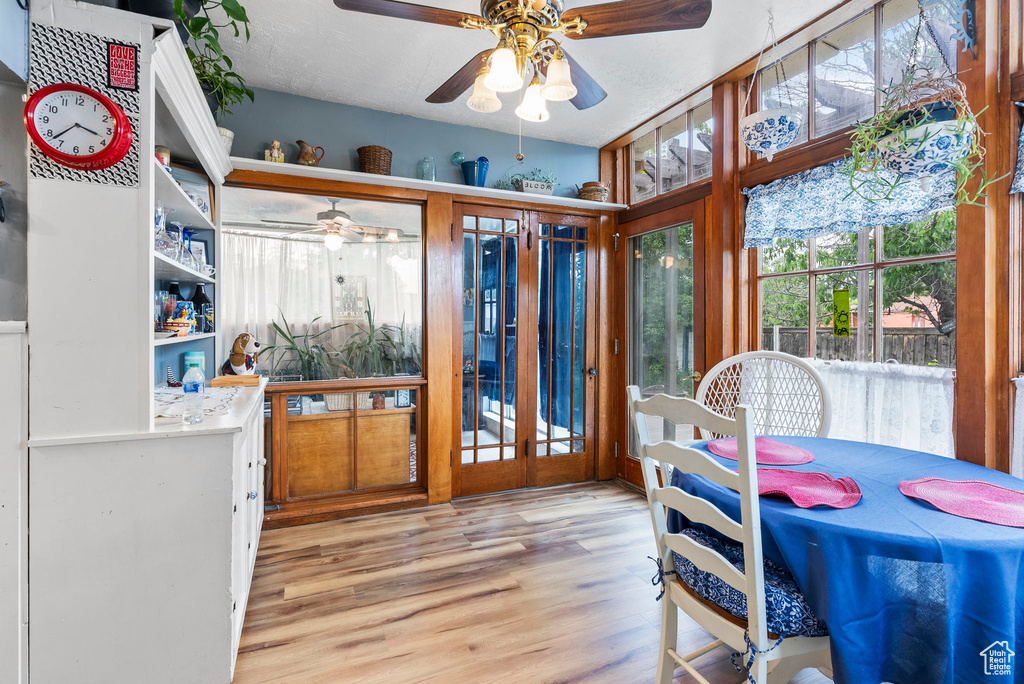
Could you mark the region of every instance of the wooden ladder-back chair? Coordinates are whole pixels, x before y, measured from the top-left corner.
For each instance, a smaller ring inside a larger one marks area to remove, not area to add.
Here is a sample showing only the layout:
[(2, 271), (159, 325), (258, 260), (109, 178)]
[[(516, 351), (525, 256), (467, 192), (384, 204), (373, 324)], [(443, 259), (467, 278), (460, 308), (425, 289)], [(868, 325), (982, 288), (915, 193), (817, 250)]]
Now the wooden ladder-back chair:
[[(708, 580), (725, 584), (746, 597), (746, 620), (701, 595), (678, 576), (667, 580), (663, 604), (657, 684), (671, 684), (676, 663), (704, 684), (710, 684), (689, 662), (721, 645), (743, 654), (752, 646), (756, 655), (747, 675), (758, 684), (784, 684), (803, 668), (814, 667), (830, 675), (830, 642), (828, 636), (788, 636), (776, 645), (780, 635), (769, 632), (768, 624), (778, 622), (767, 612), (765, 578), (753, 428), (750, 408), (742, 404), (734, 407), (735, 418), (726, 418), (689, 399), (658, 395), (642, 400), (638, 386), (627, 387), (630, 416), (637, 441), (646, 491), (661, 565), (666, 570), (680, 567), (676, 560), (690, 563), (686, 566)], [(645, 421), (647, 416), (660, 416), (678, 424), (692, 424), (717, 435), (736, 436), (738, 444), (738, 473), (724, 467), (705, 452), (673, 442), (650, 443)], [(736, 522), (711, 502), (670, 485), (672, 469), (700, 476), (739, 493), (742, 522)], [(714, 642), (684, 657), (676, 653), (678, 607), (717, 638)], [(670, 534), (667, 527), (669, 508), (680, 512), (690, 523), (709, 527), (731, 543), (692, 529)], [(741, 545), (744, 572), (715, 548), (728, 544), (729, 554), (738, 556)], [(711, 546), (695, 541), (695, 537), (713, 541)], [(659, 483), (659, 469), (665, 484)]]
[[(820, 375), (808, 362), (786, 353), (770, 351), (746, 352), (726, 359), (710, 369), (701, 381), (695, 396), (696, 401), (722, 416), (733, 417), (735, 408), (741, 403), (748, 406), (755, 435), (782, 435), (827, 437), (831, 418), (831, 403), (828, 391)], [(711, 431), (701, 429), (703, 439), (711, 439), (717, 436)]]

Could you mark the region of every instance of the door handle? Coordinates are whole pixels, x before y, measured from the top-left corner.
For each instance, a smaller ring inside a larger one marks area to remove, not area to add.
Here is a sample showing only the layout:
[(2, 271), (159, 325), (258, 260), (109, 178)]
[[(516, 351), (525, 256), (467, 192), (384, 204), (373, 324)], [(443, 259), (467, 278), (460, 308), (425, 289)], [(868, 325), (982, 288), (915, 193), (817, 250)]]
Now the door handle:
[(599, 374), (596, 368), (592, 367), (588, 369), (588, 373), (591, 377), (595, 377)]
[(525, 441), (525, 457), (529, 458), (531, 451), (531, 440), (532, 439), (528, 438)]
[(692, 380), (695, 384), (699, 384), (703, 378), (702, 374), (698, 371), (694, 371), (692, 375), (687, 377), (686, 379)]

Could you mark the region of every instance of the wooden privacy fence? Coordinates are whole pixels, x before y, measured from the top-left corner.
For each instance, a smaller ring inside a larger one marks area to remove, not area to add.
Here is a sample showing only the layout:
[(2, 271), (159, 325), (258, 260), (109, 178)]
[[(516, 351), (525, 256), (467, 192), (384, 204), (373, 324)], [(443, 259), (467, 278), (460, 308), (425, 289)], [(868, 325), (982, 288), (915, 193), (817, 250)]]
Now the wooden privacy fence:
[[(932, 365), (956, 368), (955, 331), (947, 336), (931, 328), (886, 328), (883, 333), (881, 361), (894, 360), (902, 364), (913, 365)], [(808, 334), (806, 328), (779, 327), (767, 327), (763, 329), (762, 349), (780, 351), (802, 357), (808, 356)], [(873, 359), (857, 359), (856, 337), (833, 337), (831, 328), (821, 328), (816, 331), (816, 358), (856, 361)]]

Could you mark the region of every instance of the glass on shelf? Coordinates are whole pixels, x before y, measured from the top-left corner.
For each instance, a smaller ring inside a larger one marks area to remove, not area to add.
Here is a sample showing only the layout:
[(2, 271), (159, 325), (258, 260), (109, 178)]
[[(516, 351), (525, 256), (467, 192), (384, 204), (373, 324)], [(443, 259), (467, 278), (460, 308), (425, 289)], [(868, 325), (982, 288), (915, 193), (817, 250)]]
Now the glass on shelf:
[(155, 251), (169, 258), (176, 259), (178, 251), (177, 239), (173, 234), (173, 232), (167, 229), (167, 212), (161, 211), (159, 219), (155, 226), (154, 247)]

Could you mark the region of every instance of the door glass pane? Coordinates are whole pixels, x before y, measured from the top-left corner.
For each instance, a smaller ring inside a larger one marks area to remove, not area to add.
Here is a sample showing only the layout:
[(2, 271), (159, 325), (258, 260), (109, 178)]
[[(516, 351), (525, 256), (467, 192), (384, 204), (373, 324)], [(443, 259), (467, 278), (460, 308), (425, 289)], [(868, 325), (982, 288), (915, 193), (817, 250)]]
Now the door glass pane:
[[(693, 226), (690, 222), (633, 237), (630, 241), (630, 250), (633, 256), (629, 273), (630, 293), (630, 351), (629, 366), (630, 384), (639, 386), (644, 397), (660, 393), (676, 396), (692, 397), (695, 389), (692, 377), (694, 371), (693, 250)], [(658, 418), (649, 427), (652, 440), (677, 439), (675, 427)], [(690, 439), (693, 434), (681, 428), (678, 439)]]
[(714, 124), (712, 114), (712, 103), (709, 101), (697, 107), (692, 111), (693, 135), (691, 158), (691, 165), (690, 182), (694, 183), (711, 177), (712, 169), (712, 145)]
[(883, 329), (882, 360), (914, 365), (930, 365), (955, 368), (956, 312), (956, 262), (948, 261), (896, 266), (882, 269)]
[(803, 123), (798, 137), (793, 144), (798, 144), (807, 141), (808, 77), (808, 63), (807, 49), (803, 48), (777, 63), (762, 70), (760, 78), (760, 110), (788, 107), (795, 107), (803, 112)]
[[(572, 436), (583, 436), (585, 424), (585, 370), (584, 366), (586, 343), (586, 242), (573, 239), (541, 238), (540, 243), (538, 329), (538, 411), (537, 440), (557, 440), (547, 447), (548, 455), (570, 454), (572, 443), (567, 439)], [(573, 228), (554, 225), (549, 232), (552, 236), (573, 236)], [(545, 450), (538, 449), (538, 456)]]
[[(480, 232), (465, 230), (463, 239), (464, 259), (463, 287), (462, 430), (462, 463), (476, 463), (515, 458), (515, 404), (517, 392), (516, 377), (518, 261), (517, 238), (505, 233), (503, 220), (479, 217)], [(475, 221), (464, 221), (464, 226), (477, 226)]]
[(656, 160), (657, 150), (655, 150), (657, 135), (656, 131), (652, 131), (633, 143), (632, 148), (633, 172), (633, 201), (638, 202), (656, 196)]
[(688, 183), (687, 170), (689, 162), (689, 138), (688, 115), (684, 114), (661, 127), (661, 174), (662, 192), (668, 192), (674, 189), (682, 187)]
[(809, 276), (804, 275), (761, 279), (762, 341), (762, 349), (781, 351), (800, 357), (807, 357), (809, 348)]
[(875, 66), (874, 15), (872, 11), (826, 35), (815, 43), (815, 137), (822, 137), (873, 115), (875, 98)]

